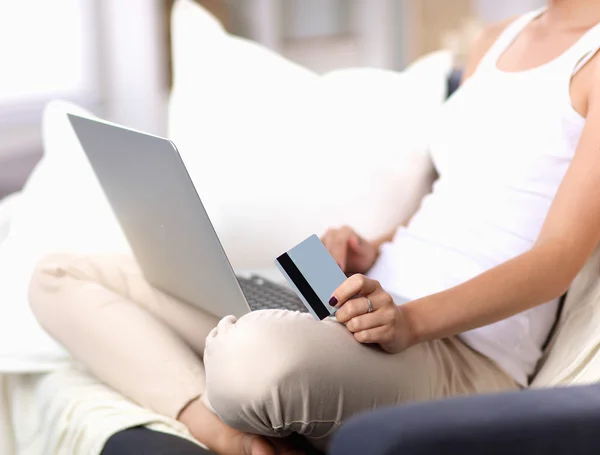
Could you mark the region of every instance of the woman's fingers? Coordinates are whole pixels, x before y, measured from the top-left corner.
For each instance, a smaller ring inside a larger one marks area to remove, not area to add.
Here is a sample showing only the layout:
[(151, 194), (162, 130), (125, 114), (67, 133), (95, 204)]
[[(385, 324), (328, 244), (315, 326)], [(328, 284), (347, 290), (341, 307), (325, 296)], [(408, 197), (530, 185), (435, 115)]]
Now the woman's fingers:
[(359, 297), (347, 301), (336, 311), (335, 315), (338, 322), (345, 324), (349, 321), (361, 315), (364, 315), (368, 313), (368, 303), (365, 297)]
[[(371, 313), (366, 313), (355, 316), (346, 321), (346, 327), (350, 332), (354, 333), (378, 327), (385, 324), (385, 318), (383, 314), (379, 311), (374, 311)], [(354, 299), (357, 300), (363, 300), (361, 299)]]
[(380, 286), (378, 282), (361, 274), (355, 274), (345, 280), (334, 292), (329, 303), (333, 306), (341, 306), (353, 297), (358, 295), (363, 296), (371, 294)]
[(365, 249), (363, 247), (365, 243), (358, 235), (354, 234), (355, 235), (351, 235), (348, 241), (348, 245), (351, 250), (355, 253), (360, 255), (365, 253)]
[(332, 229), (328, 229), (325, 233), (321, 238), (321, 240), (324, 245), (331, 254), (331, 247), (334, 235), (335, 235), (334, 231)]
[(347, 263), (348, 243), (350, 238), (353, 234), (353, 231), (348, 227), (343, 227), (339, 229), (329, 229), (322, 238), (323, 243), (331, 255), (344, 272), (346, 269)]
[(369, 269), (373, 264), (377, 256), (377, 247), (361, 238), (353, 229), (347, 226), (342, 226), (344, 227), (327, 230), (321, 239), (326, 248), (340, 267), (346, 273), (362, 272)]
[[(385, 352), (396, 353), (405, 349), (411, 344), (411, 335), (401, 308), (396, 305), (391, 295), (384, 291), (378, 282), (362, 275), (357, 274), (349, 278), (337, 288), (329, 304), (333, 304), (333, 300), (338, 299), (341, 306), (335, 313), (336, 318), (339, 322), (344, 324), (358, 342), (363, 343), (377, 343)], [(368, 312), (371, 305), (372, 311)]]
[[(336, 311), (335, 315), (338, 322), (346, 324), (350, 331), (364, 330), (368, 326), (356, 326), (355, 330), (350, 329), (356, 324), (363, 324), (362, 316), (371, 316), (377, 314), (377, 318), (370, 317), (364, 320), (366, 324), (367, 320), (384, 324), (386, 319), (390, 317), (388, 310), (396, 307), (391, 296), (378, 286), (376, 291), (368, 295), (368, 298), (371, 302), (372, 310), (369, 314), (369, 304), (366, 296), (352, 298), (345, 303)], [(362, 322), (348, 322), (358, 318)]]
[(384, 326), (379, 326), (375, 328), (359, 331), (354, 334), (354, 338), (359, 342), (365, 344), (378, 344), (382, 345), (394, 342), (395, 336), (392, 326), (386, 325)]

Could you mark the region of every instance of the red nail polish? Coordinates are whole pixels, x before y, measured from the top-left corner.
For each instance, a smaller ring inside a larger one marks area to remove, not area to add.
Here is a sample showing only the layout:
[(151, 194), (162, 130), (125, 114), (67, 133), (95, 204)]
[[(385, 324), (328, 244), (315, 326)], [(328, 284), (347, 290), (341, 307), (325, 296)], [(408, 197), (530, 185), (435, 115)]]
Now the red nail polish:
[(338, 302), (337, 298), (334, 296), (333, 295), (329, 301), (329, 305), (334, 306), (336, 306)]

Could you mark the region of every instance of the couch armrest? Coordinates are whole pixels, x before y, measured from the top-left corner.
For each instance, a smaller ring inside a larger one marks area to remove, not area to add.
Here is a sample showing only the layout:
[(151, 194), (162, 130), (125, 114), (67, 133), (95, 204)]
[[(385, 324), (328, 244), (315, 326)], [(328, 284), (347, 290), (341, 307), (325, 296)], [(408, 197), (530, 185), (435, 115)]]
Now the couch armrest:
[(14, 193), (7, 196), (0, 200), (0, 243), (5, 239), (9, 231), (11, 218), (13, 210), (16, 205), (19, 198), (19, 193)]
[(362, 415), (349, 421), (336, 435), (332, 443), (331, 455), (389, 455), (393, 454), (412, 455), (434, 454), (439, 455), (453, 454), (522, 455), (582, 454), (600, 453), (600, 385), (550, 389), (451, 399), (442, 401), (405, 405)]
[(450, 97), (460, 86), (463, 74), (462, 70), (458, 69), (454, 69), (448, 77), (447, 84), (447, 97)]

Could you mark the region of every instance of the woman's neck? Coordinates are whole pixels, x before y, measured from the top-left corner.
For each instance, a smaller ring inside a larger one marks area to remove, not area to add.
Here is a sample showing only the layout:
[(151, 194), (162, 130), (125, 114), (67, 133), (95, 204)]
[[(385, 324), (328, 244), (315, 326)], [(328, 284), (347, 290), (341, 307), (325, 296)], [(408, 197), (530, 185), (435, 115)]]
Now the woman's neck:
[(592, 0), (548, 0), (548, 7), (542, 18), (541, 18), (546, 25), (556, 28), (566, 29), (579, 28), (588, 28), (600, 21), (600, 1)]

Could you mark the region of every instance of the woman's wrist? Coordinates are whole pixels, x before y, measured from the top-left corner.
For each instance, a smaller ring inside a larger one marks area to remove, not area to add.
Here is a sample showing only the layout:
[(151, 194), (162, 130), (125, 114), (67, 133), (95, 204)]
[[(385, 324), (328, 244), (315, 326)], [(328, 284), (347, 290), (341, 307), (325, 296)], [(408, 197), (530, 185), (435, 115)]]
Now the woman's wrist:
[(397, 306), (402, 315), (404, 322), (404, 329), (406, 333), (404, 335), (407, 341), (408, 348), (428, 340), (424, 333), (423, 326), (419, 318), (418, 306), (421, 299), (413, 301)]
[(387, 242), (387, 240), (382, 238), (383, 239), (376, 239), (369, 242), (374, 248), (377, 256), (379, 255), (381, 248), (382, 245)]

